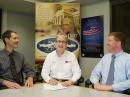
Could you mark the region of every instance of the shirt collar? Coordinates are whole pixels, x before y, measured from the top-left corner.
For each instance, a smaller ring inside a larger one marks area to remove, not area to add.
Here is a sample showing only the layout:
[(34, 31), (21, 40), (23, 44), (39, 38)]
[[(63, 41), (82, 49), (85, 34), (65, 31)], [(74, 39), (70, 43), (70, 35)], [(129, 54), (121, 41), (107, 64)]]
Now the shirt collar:
[[(66, 49), (64, 52), (60, 57), (64, 56), (66, 52)], [(59, 57), (56, 51), (55, 49), (55, 53), (57, 57)]]
[(124, 53), (124, 51), (122, 50), (114, 55), (117, 57)]
[(5, 49), (3, 49), (3, 51), (8, 57), (9, 55), (10, 54), (14, 52), (13, 50), (11, 53)]

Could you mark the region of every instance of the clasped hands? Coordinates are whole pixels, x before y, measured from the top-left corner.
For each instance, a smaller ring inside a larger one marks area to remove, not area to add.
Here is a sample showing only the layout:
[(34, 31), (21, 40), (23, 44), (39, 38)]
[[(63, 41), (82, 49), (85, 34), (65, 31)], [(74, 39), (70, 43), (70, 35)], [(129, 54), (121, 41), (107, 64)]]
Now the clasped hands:
[[(74, 82), (70, 80), (62, 82), (61, 81), (61, 85), (66, 87), (70, 86), (74, 84)], [(50, 79), (48, 83), (48, 84), (53, 85), (53, 86), (58, 84), (58, 81), (55, 79)]]

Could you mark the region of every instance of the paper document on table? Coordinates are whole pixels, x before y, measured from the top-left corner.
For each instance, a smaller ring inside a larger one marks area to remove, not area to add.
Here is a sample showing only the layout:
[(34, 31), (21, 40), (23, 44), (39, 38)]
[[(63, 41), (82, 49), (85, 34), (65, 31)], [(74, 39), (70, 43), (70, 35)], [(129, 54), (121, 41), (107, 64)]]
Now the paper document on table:
[(62, 87), (61, 83), (57, 83), (59, 84), (54, 86), (46, 83), (44, 85), (44, 89), (47, 90), (56, 90), (63, 89), (68, 88), (63, 86)]

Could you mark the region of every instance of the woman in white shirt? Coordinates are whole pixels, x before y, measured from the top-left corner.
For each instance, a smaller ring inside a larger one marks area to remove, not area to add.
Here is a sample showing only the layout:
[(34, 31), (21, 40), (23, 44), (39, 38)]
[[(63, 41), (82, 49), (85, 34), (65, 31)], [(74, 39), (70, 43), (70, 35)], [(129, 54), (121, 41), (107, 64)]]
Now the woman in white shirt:
[(62, 81), (62, 85), (65, 86), (69, 86), (73, 84), (80, 78), (81, 74), (81, 70), (78, 63), (77, 58), (76, 58), (74, 53), (71, 52), (66, 50), (67, 46), (67, 42), (68, 40), (67, 35), (63, 33), (59, 33), (56, 37), (56, 50), (47, 55), (47, 56), (44, 63), (43, 62), (43, 66), (41, 74), (44, 80), (48, 83), (52, 85), (57, 85), (58, 83), (58, 81)]

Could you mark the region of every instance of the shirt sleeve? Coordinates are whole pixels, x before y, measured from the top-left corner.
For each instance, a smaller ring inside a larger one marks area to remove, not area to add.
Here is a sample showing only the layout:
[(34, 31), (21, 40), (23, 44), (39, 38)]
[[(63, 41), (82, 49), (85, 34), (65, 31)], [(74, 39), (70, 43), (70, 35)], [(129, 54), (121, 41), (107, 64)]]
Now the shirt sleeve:
[(47, 82), (50, 82), (48, 81), (52, 78), (49, 76), (50, 72), (50, 67), (51, 63), (50, 60), (50, 56), (48, 54), (43, 64), (41, 75), (43, 79)]
[[(2, 84), (4, 79), (2, 79), (1, 75), (2, 76), (0, 72), (0, 85), (1, 84)], [(0, 64), (0, 70), (1, 68), (1, 62)]]
[(103, 57), (97, 65), (96, 65), (91, 74), (90, 80), (94, 85), (97, 81), (98, 83), (101, 77), (101, 71), (102, 69)]
[(113, 84), (112, 87), (114, 91), (123, 91), (130, 88), (130, 61), (126, 63), (126, 77), (127, 77), (125, 81)]
[[(2, 64), (1, 61), (3, 60), (2, 57), (4, 56), (1, 56), (2, 54), (0, 51), (0, 71), (2, 71), (3, 67), (2, 69)], [(2, 76), (4, 75), (0, 72), (0, 86), (2, 84), (4, 79), (3, 78)]]
[(35, 75), (35, 73), (34, 66), (28, 63), (25, 58), (26, 57), (22, 56), (24, 58), (22, 59), (23, 65), (23, 71), (26, 75), (27, 79), (29, 77), (34, 77)]
[(72, 68), (73, 76), (71, 80), (74, 82), (76, 82), (81, 76), (81, 70), (78, 63), (77, 59), (75, 55), (74, 56), (73, 54), (74, 58), (72, 61)]

